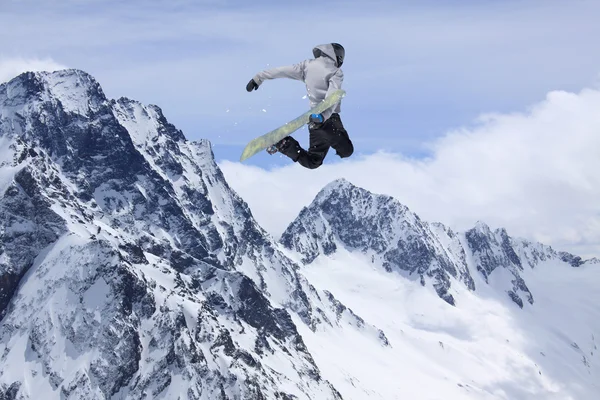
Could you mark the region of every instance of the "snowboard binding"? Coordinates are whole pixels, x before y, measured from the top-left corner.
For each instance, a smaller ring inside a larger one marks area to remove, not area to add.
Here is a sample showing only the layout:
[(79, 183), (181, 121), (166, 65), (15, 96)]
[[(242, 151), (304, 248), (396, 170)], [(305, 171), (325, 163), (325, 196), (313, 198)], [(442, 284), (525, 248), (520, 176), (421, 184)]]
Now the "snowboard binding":
[(271, 155), (272, 155), (278, 152), (282, 152), (289, 144), (290, 142), (289, 137), (284, 138), (278, 142), (266, 148), (267, 153)]
[(272, 145), (266, 148), (266, 150), (268, 154), (272, 155), (278, 152), (278, 150), (275, 144)]

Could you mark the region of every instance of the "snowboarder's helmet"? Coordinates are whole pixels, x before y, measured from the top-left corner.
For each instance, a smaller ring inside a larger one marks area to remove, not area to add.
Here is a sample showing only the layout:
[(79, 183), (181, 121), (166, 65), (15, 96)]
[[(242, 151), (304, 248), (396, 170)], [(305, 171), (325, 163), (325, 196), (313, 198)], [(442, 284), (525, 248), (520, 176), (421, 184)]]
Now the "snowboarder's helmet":
[(343, 63), (345, 55), (345, 51), (342, 45), (335, 43), (330, 43), (317, 46), (313, 49), (313, 54), (315, 58), (325, 56), (331, 59), (336, 62), (336, 66), (339, 68)]
[(338, 67), (341, 67), (344, 61), (345, 54), (345, 50), (343, 46), (337, 43), (333, 43), (331, 44), (334, 50), (336, 58), (336, 62)]

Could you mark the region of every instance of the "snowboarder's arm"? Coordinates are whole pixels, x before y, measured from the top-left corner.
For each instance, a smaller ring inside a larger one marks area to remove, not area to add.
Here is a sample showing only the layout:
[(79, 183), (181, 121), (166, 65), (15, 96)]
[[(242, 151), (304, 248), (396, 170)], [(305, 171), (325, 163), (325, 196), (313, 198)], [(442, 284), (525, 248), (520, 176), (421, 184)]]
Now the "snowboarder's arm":
[[(330, 78), (329, 83), (328, 90), (326, 95), (326, 99), (334, 92), (342, 87), (343, 79), (343, 73), (341, 69), (338, 69), (334, 75)], [(323, 112), (322, 113), (324, 120), (327, 120), (333, 113), (337, 105), (337, 103), (331, 107)]]
[(278, 67), (262, 71), (257, 74), (253, 79), (256, 83), (259, 87), (264, 81), (269, 79), (286, 78), (297, 80), (304, 81), (305, 77), (305, 62), (303, 62), (289, 66)]

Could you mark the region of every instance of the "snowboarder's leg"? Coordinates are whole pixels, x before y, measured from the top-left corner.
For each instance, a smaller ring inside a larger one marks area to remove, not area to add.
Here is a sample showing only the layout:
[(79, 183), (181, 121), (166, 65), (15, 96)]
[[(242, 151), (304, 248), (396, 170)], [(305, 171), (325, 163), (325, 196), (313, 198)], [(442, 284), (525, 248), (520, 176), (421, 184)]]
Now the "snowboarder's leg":
[(321, 128), (319, 129), (309, 129), (310, 135), (310, 146), (308, 151), (302, 149), (297, 140), (292, 137), (286, 137), (281, 144), (278, 144), (278, 151), (287, 156), (295, 162), (297, 162), (304, 167), (311, 169), (318, 168), (322, 163), (329, 149), (329, 139), (328, 141), (329, 132)]
[(330, 145), (328, 138), (329, 134), (327, 130), (325, 130), (323, 126), (317, 129), (309, 129), (309, 149), (299, 157), (298, 162), (303, 166), (310, 169), (315, 169), (322, 165), (324, 159), (328, 152)]
[(315, 169), (322, 165), (324, 159), (327, 154), (330, 147), (332, 147), (336, 150), (336, 154), (343, 158), (348, 157), (352, 154), (354, 150), (353, 145), (341, 121), (339, 114), (335, 113), (319, 128), (309, 129), (310, 137), (309, 135), (310, 145), (308, 151), (304, 150), (295, 139), (291, 137), (287, 137), (277, 145), (279, 151), (290, 158), (294, 161), (309, 169)]
[(343, 158), (348, 157), (353, 153), (354, 149), (347, 132), (344, 128), (342, 122), (338, 113), (334, 113), (325, 123), (317, 128), (309, 129), (310, 133), (310, 146), (307, 152), (301, 152), (298, 162), (302, 165), (311, 169), (318, 168), (322, 163), (330, 147), (333, 147), (338, 155)]
[(353, 145), (350, 139), (348, 134), (343, 125), (339, 114), (335, 113), (325, 122), (328, 127), (330, 132), (329, 139), (331, 148), (332, 147), (336, 150), (336, 154), (342, 158), (350, 157), (354, 151)]

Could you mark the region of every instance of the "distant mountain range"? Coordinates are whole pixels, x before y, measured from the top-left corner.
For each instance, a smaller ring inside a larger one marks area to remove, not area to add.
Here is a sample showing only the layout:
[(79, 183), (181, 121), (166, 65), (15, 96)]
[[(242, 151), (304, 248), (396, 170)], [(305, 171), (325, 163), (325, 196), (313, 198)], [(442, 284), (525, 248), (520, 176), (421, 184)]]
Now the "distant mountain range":
[[(433, 398), (444, 393), (465, 398), (592, 398), (600, 392), (600, 366), (594, 335), (600, 335), (599, 294), (600, 262), (553, 250), (548, 246), (510, 237), (504, 229), (493, 231), (483, 223), (461, 234), (439, 223), (428, 224), (394, 198), (373, 194), (342, 179), (328, 184), (276, 242), (256, 223), (246, 203), (227, 185), (207, 141), (191, 142), (165, 118), (160, 108), (127, 99), (108, 100), (96, 80), (83, 71), (67, 70), (50, 73), (25, 73), (0, 87), (0, 399), (294, 399)], [(507, 316), (498, 323), (515, 341), (514, 347), (502, 348), (494, 335), (487, 344), (478, 337), (488, 330), (473, 322), (468, 329), (438, 329), (440, 321), (462, 322), (496, 314)], [(443, 371), (448, 360), (491, 372), (470, 376), (448, 367), (447, 387), (440, 374), (427, 372), (432, 364)], [(544, 335), (544, 349), (533, 353), (527, 330), (515, 321), (531, 316), (531, 332)], [(386, 296), (416, 296), (423, 301), (413, 308), (408, 302), (383, 302)], [(528, 377), (528, 385), (495, 380), (494, 376), (510, 377), (512, 373)], [(473, 361), (472, 354), (511, 354), (503, 359)], [(549, 292), (549, 287), (570, 281), (564, 292)], [(428, 353), (431, 343), (454, 355)], [(417, 379), (428, 379), (416, 395), (411, 388)], [(555, 325), (557, 315), (564, 319), (566, 326)], [(553, 300), (562, 307), (552, 316)], [(430, 307), (428, 314), (414, 314), (423, 307)], [(422, 354), (409, 364), (409, 354)], [(385, 291), (392, 284), (404, 289)], [(590, 304), (581, 303), (580, 296), (587, 296)], [(348, 269), (338, 267), (349, 259)]]

